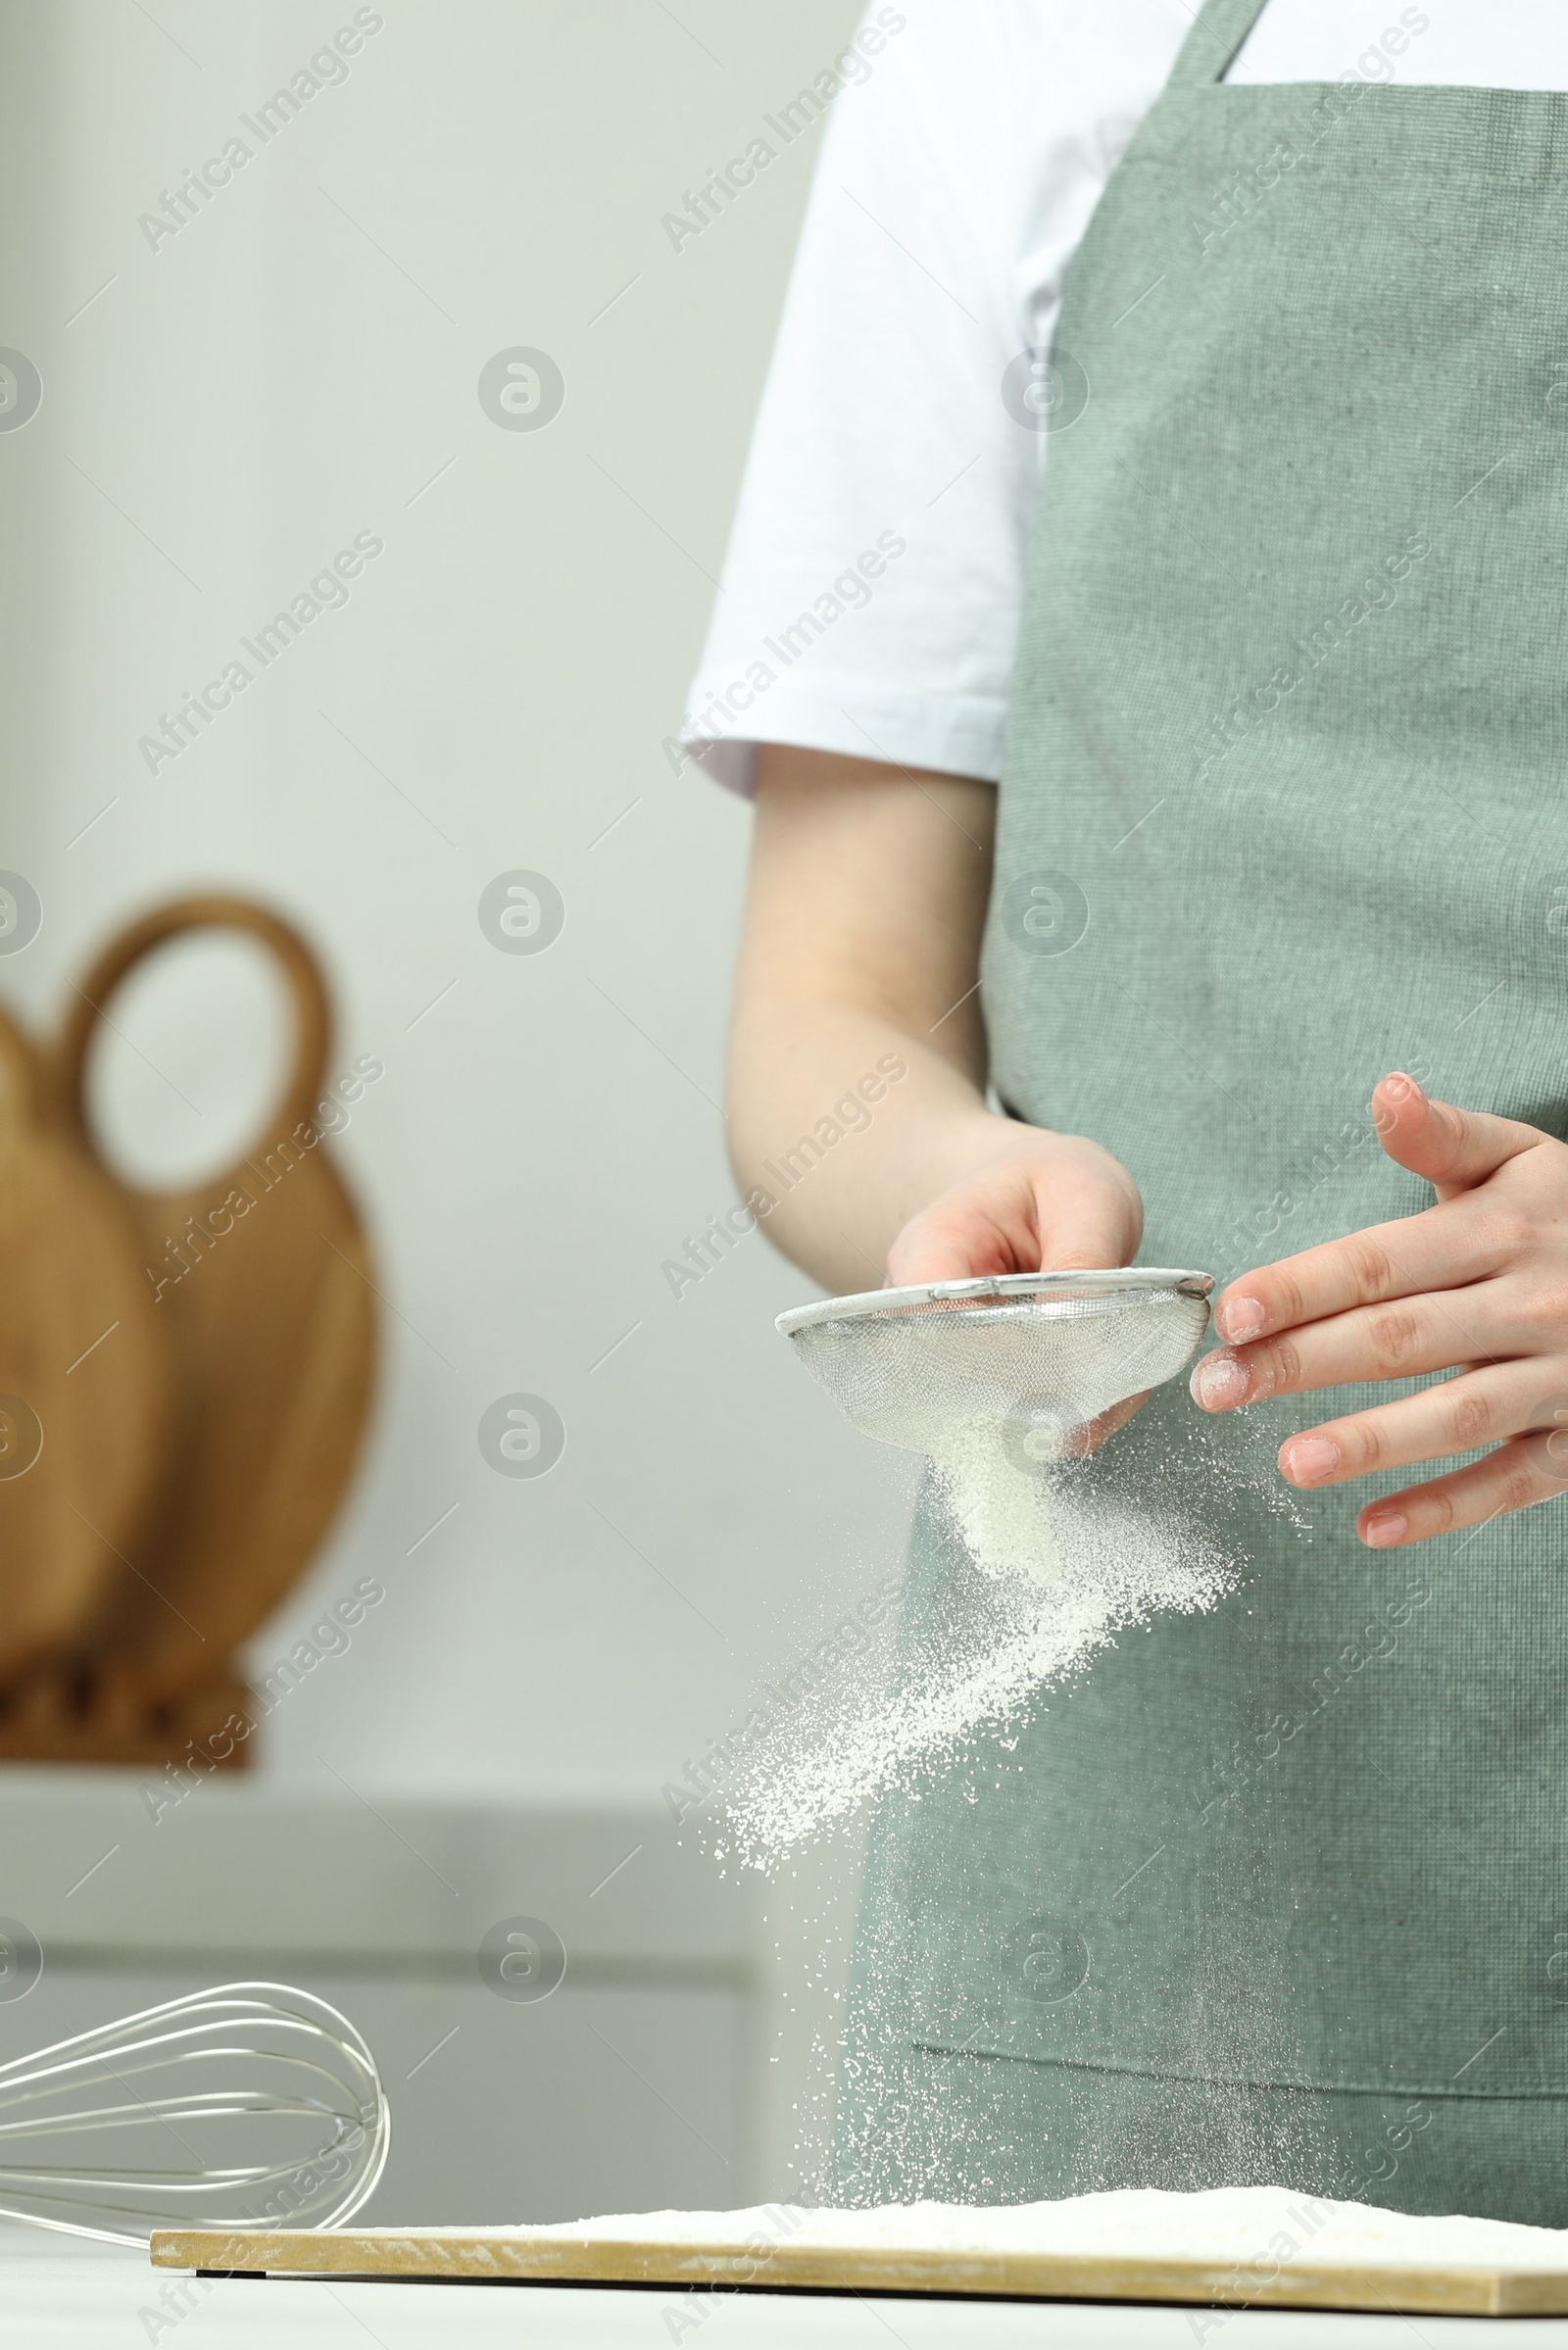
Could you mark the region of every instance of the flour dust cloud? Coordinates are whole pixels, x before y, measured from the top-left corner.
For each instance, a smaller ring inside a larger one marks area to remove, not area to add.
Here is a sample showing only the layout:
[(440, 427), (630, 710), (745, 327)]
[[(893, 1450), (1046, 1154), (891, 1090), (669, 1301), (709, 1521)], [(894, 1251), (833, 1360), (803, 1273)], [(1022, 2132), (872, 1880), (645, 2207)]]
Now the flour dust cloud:
[(1227, 1554), (1203, 1527), (1202, 1487), (1253, 1477), (1216, 1454), (1199, 1428), (1166, 1462), (1152, 1492), (1070, 1459), (1046, 1463), (1018, 1450), (1014, 1423), (985, 1415), (952, 1429), (932, 1466), (932, 1492), (956, 1542), (954, 1576), (932, 1622), (872, 1658), (862, 1652), (824, 1676), (796, 1708), (768, 1714), (727, 1768), (715, 1839), (718, 1855), (772, 1872), (790, 1852), (839, 1827), (882, 1790), (909, 1787), (978, 1732), (1005, 1742), (1035, 1696), (1076, 1675), (1119, 1633), (1159, 1613), (1204, 1611), (1240, 1580), (1246, 1563)]

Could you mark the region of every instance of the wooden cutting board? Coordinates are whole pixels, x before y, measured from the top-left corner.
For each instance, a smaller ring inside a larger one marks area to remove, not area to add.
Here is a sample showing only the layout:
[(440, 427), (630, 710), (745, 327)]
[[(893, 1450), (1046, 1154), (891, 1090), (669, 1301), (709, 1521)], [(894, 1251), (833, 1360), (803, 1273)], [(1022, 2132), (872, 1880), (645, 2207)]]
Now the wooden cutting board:
[(368, 1246), (358, 1214), (330, 1161), (316, 1112), (327, 1072), (331, 1026), (323, 978), (304, 940), (277, 916), (244, 901), (213, 896), (171, 904), (133, 924), (105, 950), (80, 984), (51, 1063), (50, 1079), (61, 1128), (80, 1152), (95, 1152), (82, 1100), (87, 1052), (114, 989), (143, 957), (176, 935), (211, 927), (240, 930), (261, 941), (279, 962), (294, 1004), (297, 1048), (283, 1096), (249, 1153), (216, 1177), (172, 1192), (140, 1191), (105, 1168), (134, 1234), (143, 1302), (166, 1342), (172, 1368), (172, 1432), (160, 1497), (94, 1631), (105, 1668), (156, 1701), (174, 1698), (212, 1677), (269, 1616), (316, 1552), (350, 1478), (369, 1406), (375, 1354), (377, 1302)]
[(93, 1612), (125, 1571), (122, 1561), (139, 1543), (157, 1496), (171, 1403), (170, 1354), (139, 1269), (132, 1231), (114, 1190), (85, 1151), (49, 1119), (43, 1072), (32, 1047), (10, 1019), (0, 1015), (0, 1686), (10, 1700), (20, 1675), (73, 1654)]
[(153, 2234), (150, 2259), (159, 2268), (281, 2277), (661, 2286), (687, 2289), (804, 2289), (838, 2292), (1295, 2308), (1489, 2317), (1568, 2315), (1568, 2275), (1487, 2267), (1350, 2266), (1302, 2258), (1256, 2271), (1197, 2260), (1055, 2252), (978, 2255), (879, 2246), (815, 2248), (781, 2242), (761, 2255), (695, 2240), (689, 2242), (549, 2239), (503, 2229), (346, 2229), (325, 2230), (168, 2230)]

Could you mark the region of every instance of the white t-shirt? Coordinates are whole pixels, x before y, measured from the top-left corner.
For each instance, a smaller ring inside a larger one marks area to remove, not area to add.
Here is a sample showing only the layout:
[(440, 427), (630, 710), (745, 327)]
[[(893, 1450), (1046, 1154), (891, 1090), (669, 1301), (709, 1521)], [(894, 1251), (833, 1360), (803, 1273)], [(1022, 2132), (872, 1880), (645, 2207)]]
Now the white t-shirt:
[[(1066, 268), (1112, 168), (1166, 80), (1194, 12), (1171, 0), (871, 0), (856, 44), (812, 89), (829, 117), (769, 374), (760, 404), (718, 598), (682, 729), (685, 741), (719, 779), (747, 789), (759, 740), (987, 778), (999, 776), (1029, 530), (1050, 435), (1013, 420), (1001, 394), (1002, 375), (1018, 354), (1050, 344)], [(1568, 89), (1568, 4), (1560, 0), (1269, 0), (1227, 78), (1258, 82), (1366, 80)], [(762, 138), (776, 153), (811, 113), (803, 104), (775, 115)], [(726, 196), (718, 190), (692, 233), (724, 233)]]

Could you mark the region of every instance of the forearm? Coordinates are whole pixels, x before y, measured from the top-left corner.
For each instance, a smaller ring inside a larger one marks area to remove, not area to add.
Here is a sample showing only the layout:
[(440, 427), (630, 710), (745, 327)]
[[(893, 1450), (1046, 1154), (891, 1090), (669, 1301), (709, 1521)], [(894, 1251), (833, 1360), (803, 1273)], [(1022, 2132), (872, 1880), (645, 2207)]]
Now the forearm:
[(990, 885), (996, 791), (984, 782), (781, 748), (764, 751), (760, 761), (756, 838), (737, 986), (730, 1071), (730, 1150), (740, 1182), (764, 1230), (808, 1271), (833, 1291), (1131, 1261), (1141, 1234), (1142, 1207), (1133, 1178), (1092, 1140), (1049, 1133), (985, 1109), (986, 1039), (979, 1004), (979, 954)]
[(737, 1176), (770, 1239), (822, 1284), (840, 1293), (877, 1287), (883, 1282), (889, 1248), (906, 1222), (957, 1178), (1004, 1148), (1010, 1122), (987, 1112), (977, 1076), (934, 1049), (910, 1024), (858, 1005), (815, 998), (747, 991), (738, 1004), (730, 1056), (730, 1150)]
[(1010, 1123), (984, 1108), (986, 1047), (978, 996), (978, 959), (990, 880), (996, 791), (985, 783), (785, 748), (764, 748), (760, 759), (755, 847), (738, 972), (730, 1071), (730, 1150), (739, 1180), (774, 1242), (824, 1284), (841, 1291), (879, 1286), (892, 1241), (907, 1220), (970, 1165), (996, 1151)]

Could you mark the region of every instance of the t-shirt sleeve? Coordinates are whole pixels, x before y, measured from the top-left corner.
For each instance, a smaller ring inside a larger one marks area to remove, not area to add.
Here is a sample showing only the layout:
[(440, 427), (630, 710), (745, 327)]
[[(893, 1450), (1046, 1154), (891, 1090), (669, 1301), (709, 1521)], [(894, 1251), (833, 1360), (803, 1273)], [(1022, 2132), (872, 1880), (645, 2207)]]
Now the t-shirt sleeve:
[(807, 215), (757, 420), (715, 608), (682, 724), (682, 742), (720, 781), (748, 790), (758, 742), (781, 743), (990, 779), (999, 777), (1027, 543), (1043, 455), (1043, 434), (1007, 409), (1002, 378), (1043, 332), (1021, 252), (1028, 241), (1031, 56), (1020, 54), (1019, 10), (935, 0), (872, 1), (856, 37), (862, 72), (831, 99)]

